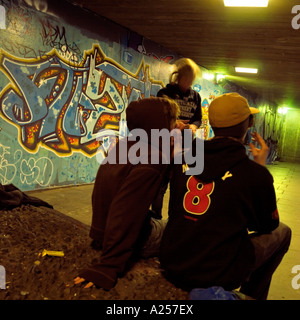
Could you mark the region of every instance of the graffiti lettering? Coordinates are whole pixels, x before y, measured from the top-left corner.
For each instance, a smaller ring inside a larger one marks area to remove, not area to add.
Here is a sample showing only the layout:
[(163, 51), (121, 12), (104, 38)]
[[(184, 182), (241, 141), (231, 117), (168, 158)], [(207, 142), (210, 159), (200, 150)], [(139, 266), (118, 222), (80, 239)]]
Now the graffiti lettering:
[(25, 6), (19, 5), (16, 0), (16, 2), (15, 3), (11, 3), (7, 12), (7, 29), (10, 33), (18, 35), (23, 35), (21, 36), (32, 34), (34, 30), (32, 26), (32, 11)]
[(11, 183), (15, 178), (18, 172), (20, 172), (20, 179), (22, 183), (27, 185), (38, 184), (41, 186), (47, 186), (51, 181), (53, 174), (54, 166), (51, 160), (46, 157), (42, 157), (35, 159), (32, 157), (27, 160), (23, 159), (23, 154), (21, 150), (16, 150), (14, 153), (14, 162), (9, 162), (10, 151), (10, 147), (0, 144), (0, 183), (4, 185)]
[(48, 21), (41, 21), (42, 26), (42, 30), (41, 34), (43, 42), (43, 44), (51, 46), (53, 48), (57, 49), (62, 56), (67, 59), (71, 62), (76, 63), (78, 62), (78, 57), (81, 56), (81, 51), (78, 47), (75, 42), (69, 44), (66, 38), (66, 32), (64, 26), (60, 29), (58, 25), (54, 26)]
[(13, 54), (27, 58), (43, 59), (45, 60), (50, 58), (46, 51), (41, 50), (37, 50), (37, 51), (30, 47), (12, 40), (8, 38), (4, 37), (0, 39), (0, 45), (2, 49), (12, 53)]
[(90, 51), (84, 53), (84, 58), (76, 68), (58, 54), (56, 48), (46, 54), (47, 59), (20, 59), (4, 53), (0, 60), (0, 68), (9, 77), (10, 83), (0, 92), (0, 114), (19, 128), (20, 140), (24, 148), (35, 151), (39, 145), (44, 145), (62, 155), (70, 154), (74, 149), (79, 150), (89, 155), (94, 155), (102, 142), (96, 139), (97, 132), (104, 129), (119, 131), (119, 122), (125, 119), (124, 111), (128, 103), (139, 98), (155, 95), (161, 87), (161, 83), (153, 81), (150, 77), (149, 67), (142, 62), (136, 74), (131, 74), (105, 57), (99, 46), (95, 45)]
[(45, 157), (42, 157), (37, 160), (36, 160), (32, 157), (27, 160), (23, 159), (20, 164), (20, 179), (23, 184), (25, 183), (29, 185), (35, 184), (39, 184), (41, 186), (46, 186), (50, 183), (53, 173), (53, 164), (51, 160)]
[(9, 39), (4, 38), (2, 39), (1, 40), (1, 47), (6, 50), (20, 55), (26, 58), (28, 58), (37, 57), (35, 51), (31, 48), (25, 45), (15, 42), (10, 41)]
[(0, 183), (4, 185), (12, 182), (16, 175), (17, 171), (16, 163), (21, 159), (22, 153), (19, 149), (14, 154), (14, 158), (15, 162), (13, 163), (9, 162), (10, 148), (0, 143)]

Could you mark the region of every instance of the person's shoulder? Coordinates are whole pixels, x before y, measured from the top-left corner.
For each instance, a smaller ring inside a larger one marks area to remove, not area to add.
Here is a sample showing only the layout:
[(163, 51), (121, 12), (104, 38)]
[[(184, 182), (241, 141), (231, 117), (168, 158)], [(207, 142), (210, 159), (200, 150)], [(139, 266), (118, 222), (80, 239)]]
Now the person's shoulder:
[(199, 93), (200, 92), (195, 91), (197, 90), (191, 89), (194, 99), (194, 100), (198, 100), (201, 101), (201, 97)]
[(167, 86), (162, 88), (157, 92), (157, 96), (160, 97), (163, 95), (165, 95), (169, 93), (170, 92), (170, 88), (169, 83)]
[(159, 97), (163, 97), (161, 96), (165, 95), (169, 97), (173, 98), (179, 93), (178, 86), (175, 84), (170, 83), (166, 85), (167, 86), (163, 88), (158, 91), (157, 96)]
[(164, 88), (161, 88), (157, 93), (157, 97), (161, 97), (162, 95), (166, 93), (167, 90), (165, 86)]
[(258, 184), (261, 183), (273, 183), (273, 177), (271, 173), (269, 171), (267, 167), (257, 163), (251, 159), (247, 158), (243, 163), (244, 168), (243, 169), (249, 178), (250, 179), (255, 179)]

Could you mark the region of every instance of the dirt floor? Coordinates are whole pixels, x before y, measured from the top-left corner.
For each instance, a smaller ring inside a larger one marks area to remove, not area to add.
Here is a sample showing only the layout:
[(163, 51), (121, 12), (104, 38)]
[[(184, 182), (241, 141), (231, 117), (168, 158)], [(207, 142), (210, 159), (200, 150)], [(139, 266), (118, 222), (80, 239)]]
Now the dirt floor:
[[(36, 207), (28, 205), (23, 205), (10, 211), (0, 211), (0, 265), (4, 267), (6, 272), (6, 289), (0, 289), (0, 300), (66, 300), (77, 299), (94, 300), (98, 299), (105, 300), (184, 300), (189, 299), (189, 293), (175, 287), (164, 278), (159, 267), (159, 261), (155, 258), (139, 261), (128, 271), (124, 277), (120, 278), (116, 286), (112, 290), (108, 291), (94, 287), (86, 290), (81, 286), (75, 286), (73, 280), (77, 275), (78, 271), (92, 263), (98, 262), (101, 253), (92, 249), (90, 245), (91, 240), (88, 235), (89, 227), (57, 211), (44, 207)], [(44, 249), (64, 252), (64, 257), (41, 256)]]

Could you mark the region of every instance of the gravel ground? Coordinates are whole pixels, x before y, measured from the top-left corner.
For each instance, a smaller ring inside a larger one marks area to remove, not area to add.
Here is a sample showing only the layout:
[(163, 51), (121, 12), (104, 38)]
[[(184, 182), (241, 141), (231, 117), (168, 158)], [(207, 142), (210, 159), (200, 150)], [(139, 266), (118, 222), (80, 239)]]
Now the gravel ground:
[[(175, 287), (164, 278), (159, 267), (159, 262), (157, 258), (138, 261), (118, 282), (113, 290), (107, 291), (94, 287), (86, 290), (81, 286), (74, 286), (73, 281), (79, 270), (91, 264), (99, 261), (100, 253), (90, 248), (89, 227), (55, 210), (44, 207), (36, 207), (28, 205), (23, 206), (7, 211), (0, 211), (0, 264), (6, 269), (6, 289), (0, 289), (0, 300), (70, 300), (74, 299), (95, 300), (184, 300), (189, 299), (189, 294)], [(43, 249), (59, 251), (64, 251), (64, 257), (41, 256)]]

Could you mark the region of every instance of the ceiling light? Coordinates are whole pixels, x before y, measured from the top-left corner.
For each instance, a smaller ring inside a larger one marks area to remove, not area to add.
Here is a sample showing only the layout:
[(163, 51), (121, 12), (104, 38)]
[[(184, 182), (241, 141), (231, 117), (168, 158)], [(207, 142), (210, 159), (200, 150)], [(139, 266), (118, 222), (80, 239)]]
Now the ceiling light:
[(224, 5), (227, 7), (267, 7), (268, 5), (268, 1), (270, 0), (224, 0)]
[(288, 108), (286, 107), (281, 107), (278, 109), (278, 113), (281, 114), (285, 115), (288, 111)]
[(202, 78), (207, 80), (212, 81), (215, 77), (214, 73), (208, 72), (203, 72), (202, 74)]
[(239, 73), (251, 73), (256, 74), (258, 71), (258, 69), (254, 68), (247, 68), (239, 67), (235, 67), (235, 71)]
[(216, 81), (217, 83), (221, 82), (225, 79), (225, 75), (223, 74), (216, 74)]

